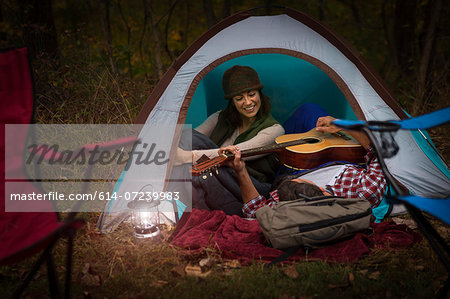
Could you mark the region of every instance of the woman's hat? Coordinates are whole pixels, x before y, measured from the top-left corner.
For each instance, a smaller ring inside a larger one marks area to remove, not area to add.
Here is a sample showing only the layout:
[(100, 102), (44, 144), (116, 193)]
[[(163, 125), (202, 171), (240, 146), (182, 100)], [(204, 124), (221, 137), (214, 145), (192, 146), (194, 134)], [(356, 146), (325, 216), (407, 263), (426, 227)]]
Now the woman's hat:
[(260, 81), (257, 72), (253, 68), (246, 66), (242, 66), (236, 65), (226, 71), (223, 76), (223, 88), (225, 95), (225, 99), (230, 99), (237, 95), (241, 94), (250, 90), (259, 90), (263, 88), (263, 86)]

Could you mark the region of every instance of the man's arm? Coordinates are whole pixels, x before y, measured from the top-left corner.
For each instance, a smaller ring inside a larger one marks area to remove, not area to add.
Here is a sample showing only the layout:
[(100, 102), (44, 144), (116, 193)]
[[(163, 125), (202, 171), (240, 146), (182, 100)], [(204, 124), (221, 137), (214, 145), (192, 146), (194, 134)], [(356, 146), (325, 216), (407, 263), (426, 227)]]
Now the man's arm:
[[(330, 116), (326, 116), (324, 117), (320, 117), (317, 122), (316, 125), (316, 130), (320, 132), (322, 132), (335, 133), (343, 130), (343, 129), (338, 127), (331, 123), (337, 118), (335, 118)], [(370, 145), (370, 141), (368, 137), (364, 132), (349, 130), (344, 130), (344, 131), (350, 135), (357, 141), (367, 150)]]
[(245, 162), (241, 158), (241, 152), (236, 146), (233, 152), (235, 156), (234, 161), (233, 159), (232, 165), (237, 175), (238, 181), (240, 185), (241, 193), (244, 204), (257, 197), (260, 195), (251, 180), (247, 170), (245, 166)]

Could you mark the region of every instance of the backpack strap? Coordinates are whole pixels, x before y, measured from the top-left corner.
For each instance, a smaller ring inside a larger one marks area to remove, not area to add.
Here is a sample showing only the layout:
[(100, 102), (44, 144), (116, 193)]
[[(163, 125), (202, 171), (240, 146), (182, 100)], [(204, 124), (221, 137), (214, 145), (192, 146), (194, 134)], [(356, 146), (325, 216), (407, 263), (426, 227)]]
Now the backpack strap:
[(294, 246), (286, 249), (285, 249), (283, 253), (273, 260), (268, 264), (265, 265), (265, 268), (268, 269), (272, 267), (274, 265), (287, 260), (301, 249), (302, 248), (306, 248), (303, 246)]

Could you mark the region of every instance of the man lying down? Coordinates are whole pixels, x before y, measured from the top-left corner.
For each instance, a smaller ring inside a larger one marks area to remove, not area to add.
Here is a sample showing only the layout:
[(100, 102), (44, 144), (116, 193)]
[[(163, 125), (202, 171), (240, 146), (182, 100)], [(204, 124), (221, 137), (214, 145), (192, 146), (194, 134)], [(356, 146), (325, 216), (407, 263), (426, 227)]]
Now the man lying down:
[[(374, 150), (369, 139), (363, 132), (351, 131), (345, 131), (362, 145), (367, 152), (365, 156), (366, 168), (353, 164), (335, 165), (318, 169), (307, 173), (298, 178), (289, 177), (278, 183), (278, 188), (270, 193), (268, 198), (260, 195), (254, 186), (245, 167), (245, 163), (241, 158), (241, 153), (237, 146), (229, 146), (223, 149), (229, 151), (235, 154), (234, 160), (229, 162), (228, 166), (232, 167), (235, 171), (237, 175), (241, 190), (243, 203), (242, 210), (245, 218), (254, 218), (256, 210), (264, 206), (272, 206), (279, 201), (286, 201), (296, 199), (298, 194), (305, 195), (311, 197), (325, 195), (331, 195), (349, 198), (359, 198), (364, 199), (370, 202), (373, 208), (377, 207), (380, 203), (386, 191), (386, 181), (382, 172), (380, 165), (375, 157)], [(316, 126), (316, 130), (320, 132), (336, 133), (343, 130), (332, 124), (335, 118), (328, 116), (318, 118)]]

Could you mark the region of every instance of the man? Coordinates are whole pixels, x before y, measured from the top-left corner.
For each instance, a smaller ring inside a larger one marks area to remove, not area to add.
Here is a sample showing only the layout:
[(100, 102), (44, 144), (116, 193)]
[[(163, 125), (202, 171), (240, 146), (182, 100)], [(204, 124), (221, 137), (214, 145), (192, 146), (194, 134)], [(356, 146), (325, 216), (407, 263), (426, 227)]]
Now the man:
[[(351, 164), (339, 165), (335, 165), (318, 169), (307, 173), (298, 178), (283, 182), (279, 185), (280, 195), (278, 190), (271, 191), (269, 199), (264, 197), (258, 193), (251, 180), (245, 167), (245, 163), (241, 158), (241, 154), (239, 150), (236, 146), (231, 146), (226, 149), (235, 153), (235, 159), (230, 165), (236, 171), (241, 190), (243, 200), (244, 204), (242, 208), (245, 217), (251, 218), (255, 217), (256, 210), (267, 205), (272, 206), (280, 200), (291, 200), (296, 198), (299, 192), (302, 196), (328, 195), (341, 196), (349, 198), (362, 198), (367, 200), (371, 203), (372, 207), (378, 206), (384, 196), (386, 189), (386, 182), (379, 163), (375, 158), (373, 149), (368, 138), (363, 132), (351, 131), (346, 131), (366, 149), (367, 153), (365, 157), (366, 167)], [(318, 118), (316, 125), (316, 130), (320, 132), (336, 133), (343, 130), (332, 124), (335, 118), (328, 116)]]

